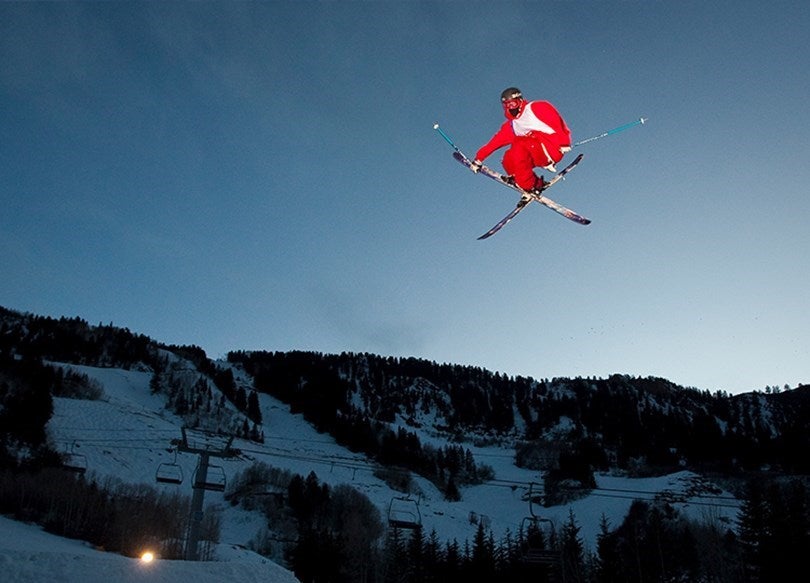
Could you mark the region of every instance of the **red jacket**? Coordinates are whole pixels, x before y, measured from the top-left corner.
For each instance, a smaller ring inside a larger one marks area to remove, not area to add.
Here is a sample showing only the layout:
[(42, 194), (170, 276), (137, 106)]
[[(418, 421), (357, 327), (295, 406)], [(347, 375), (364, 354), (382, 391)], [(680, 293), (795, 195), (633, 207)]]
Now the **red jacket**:
[(553, 162), (558, 162), (562, 157), (565, 151), (571, 147), (571, 133), (562, 117), (551, 103), (544, 101), (533, 101), (527, 103), (516, 117), (505, 122), (498, 131), (476, 154), (476, 159), (483, 161), (496, 150), (511, 144), (517, 136), (525, 136), (542, 142)]

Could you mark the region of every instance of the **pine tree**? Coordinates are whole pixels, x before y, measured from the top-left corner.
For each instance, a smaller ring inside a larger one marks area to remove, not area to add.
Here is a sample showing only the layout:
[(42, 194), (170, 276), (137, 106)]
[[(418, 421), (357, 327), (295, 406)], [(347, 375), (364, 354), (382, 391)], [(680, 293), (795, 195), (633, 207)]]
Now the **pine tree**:
[(563, 579), (568, 582), (572, 582), (576, 583), (585, 581), (584, 556), (584, 547), (583, 542), (579, 534), (581, 527), (577, 525), (574, 514), (572, 509), (569, 509), (569, 517), (562, 530), (560, 543), (562, 556), (562, 561)]
[(408, 580), (415, 583), (420, 583), (425, 580), (426, 574), (424, 560), (424, 540), (423, 533), (421, 528), (416, 528), (411, 530), (406, 546), (406, 550), (408, 559), (406, 571), (408, 572)]
[(439, 538), (435, 529), (431, 531), (430, 535), (425, 542), (423, 555), (425, 576), (425, 583), (443, 583), (444, 580), (441, 575), (441, 565), (443, 560), (443, 556)]
[(441, 574), (443, 578), (442, 581), (451, 581), (455, 578), (457, 578), (460, 571), (463, 560), (458, 541), (454, 539), (453, 541), (447, 542), (444, 557), (443, 567)]
[(401, 529), (395, 528), (389, 528), (387, 534), (383, 551), (382, 565), (380, 567), (380, 580), (393, 583), (407, 583), (409, 580), (409, 575), (406, 570), (401, 567), (408, 564), (406, 545)]
[(250, 419), (256, 424), (262, 424), (262, 417), (261, 410), (257, 393), (255, 390), (250, 392), (248, 399), (247, 408), (247, 414)]
[(234, 393), (233, 397), (233, 401), (235, 406), (238, 410), (243, 412), (247, 411), (247, 405), (248, 401), (246, 392), (243, 387), (238, 387)]
[(459, 501), (461, 498), (461, 496), (457, 486), (453, 474), (448, 478), (444, 493), (445, 499), (449, 501)]
[(753, 582), (760, 581), (765, 543), (767, 513), (765, 505), (763, 489), (762, 485), (756, 481), (750, 481), (747, 486), (740, 513), (739, 523), (740, 541), (742, 549), (743, 566), (746, 580)]
[(490, 581), (494, 578), (495, 574), (494, 543), (489, 539), (482, 523), (480, 521), (474, 538), (470, 562), (473, 571), (481, 580)]
[(599, 583), (617, 583), (622, 580), (621, 565), (621, 559), (616, 535), (611, 533), (609, 528), (610, 526), (606, 517), (603, 513), (600, 519), (600, 532), (597, 537), (597, 547), (596, 580)]
[(806, 559), (810, 550), (810, 501), (805, 484), (796, 478), (790, 482), (786, 488), (787, 492), (785, 496), (787, 508), (786, 538), (789, 542), (788, 547), (790, 555), (797, 569), (800, 562)]
[(150, 379), (149, 385), (151, 394), (157, 394), (162, 391), (163, 379), (163, 373), (161, 372), (155, 371)]
[(761, 581), (786, 581), (792, 579), (795, 573), (802, 567), (802, 563), (810, 549), (808, 545), (808, 527), (806, 501), (803, 494), (804, 488), (797, 480), (785, 485), (774, 483), (770, 484), (765, 492), (766, 522), (760, 557), (762, 570), (760, 575)]
[(515, 580), (518, 574), (520, 565), (520, 556), (519, 541), (516, 540), (510, 529), (507, 529), (503, 538), (498, 546), (495, 553), (496, 565), (496, 571), (500, 574), (502, 579), (510, 581)]

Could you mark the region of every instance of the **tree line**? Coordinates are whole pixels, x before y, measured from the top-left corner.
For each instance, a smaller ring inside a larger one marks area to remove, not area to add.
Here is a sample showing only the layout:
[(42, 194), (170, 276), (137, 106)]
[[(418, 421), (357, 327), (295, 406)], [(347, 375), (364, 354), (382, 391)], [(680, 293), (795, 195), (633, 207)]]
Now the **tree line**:
[(402, 527), (387, 517), (362, 494), (343, 484), (333, 488), (321, 482), (314, 472), (305, 477), (275, 470), (264, 464), (257, 464), (236, 478), (228, 496), (232, 503), (264, 511), (268, 530), (280, 535), (274, 551), (268, 544), (262, 550), (287, 565), (303, 583), (436, 583), (471, 579), (498, 582), (641, 583), (651, 581), (680, 581), (726, 583), (753, 583), (791, 580), (789, 575), (801, 568), (810, 544), (810, 500), (804, 483), (800, 479), (778, 480), (752, 479), (747, 485), (737, 525), (708, 516), (700, 521), (685, 517), (666, 501), (634, 501), (621, 524), (611, 525), (604, 516), (600, 520), (596, 549), (586, 549), (579, 533), (582, 527), (573, 511), (562, 525), (551, 525), (531, 516), (498, 541), (482, 520), (472, 540), (440, 540), (435, 531), (423, 532), (420, 523)]

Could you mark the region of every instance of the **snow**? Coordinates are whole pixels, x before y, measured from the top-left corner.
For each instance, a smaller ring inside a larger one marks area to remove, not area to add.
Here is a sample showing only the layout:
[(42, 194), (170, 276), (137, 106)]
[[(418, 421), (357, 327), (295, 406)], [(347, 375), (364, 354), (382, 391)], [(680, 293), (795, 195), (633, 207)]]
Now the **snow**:
[(86, 543), (60, 538), (44, 532), (37, 526), (25, 524), (0, 517), (0, 569), (5, 583), (49, 583), (57, 579), (61, 581), (89, 583), (144, 583), (218, 583), (229, 580), (251, 583), (294, 583), (298, 581), (289, 571), (266, 559), (244, 550), (229, 553), (226, 559), (213, 562), (170, 561), (157, 559), (148, 563), (140, 560), (95, 550)]
[[(735, 526), (738, 503), (728, 492), (686, 493), (700, 478), (688, 471), (652, 478), (637, 479), (608, 475), (597, 475), (598, 488), (585, 498), (553, 508), (530, 507), (525, 498), (531, 483), (538, 489), (541, 481), (538, 472), (515, 467), (513, 448), (461, 444), (472, 452), (476, 461), (494, 468), (495, 480), (481, 485), (462, 488), (462, 501), (448, 502), (429, 481), (414, 475), (419, 491), (418, 508), (426, 535), (435, 529), (440, 541), (472, 540), (480, 522), (491, 529), (497, 542), (509, 531), (515, 534), (531, 511), (562, 526), (572, 510), (586, 549), (594, 551), (602, 515), (613, 529), (621, 523), (634, 499), (652, 500), (658, 492), (669, 492), (675, 506), (695, 519), (719, 521), (731, 529)], [(54, 413), (48, 428), (54, 443), (64, 451), (80, 456), (87, 464), (87, 473), (101, 479), (119, 479), (129, 483), (148, 483), (159, 489), (177, 489), (188, 496), (197, 458), (193, 454), (174, 454), (170, 441), (181, 436), (182, 419), (164, 409), (165, 397), (149, 392), (151, 373), (69, 365), (101, 383), (105, 393), (100, 401), (54, 398)], [(0, 568), (7, 583), (51, 581), (55, 572), (63, 574), (62, 580), (92, 583), (96, 581), (203, 582), (226, 579), (287, 583), (296, 580), (289, 571), (246, 548), (267, 525), (263, 516), (228, 504), (221, 493), (205, 491), (205, 507), (221, 513), (221, 536), (213, 561), (199, 563), (158, 559), (151, 563), (94, 550), (85, 543), (62, 539), (43, 532), (38, 528), (0, 517)], [(263, 419), (264, 445), (235, 439), (233, 446), (243, 451), (237, 459), (211, 459), (229, 478), (256, 460), (305, 476), (314, 470), (319, 480), (332, 486), (345, 483), (364, 493), (378, 508), (385, 521), (392, 500), (401, 495), (373, 475), (374, 463), (338, 445), (331, 436), (319, 433), (298, 415), (292, 415), (286, 405), (267, 395), (259, 395)], [(155, 474), (160, 463), (180, 464), (186, 480), (179, 486), (155, 483)], [(420, 431), (408, 426), (425, 443), (441, 444), (424, 423)]]

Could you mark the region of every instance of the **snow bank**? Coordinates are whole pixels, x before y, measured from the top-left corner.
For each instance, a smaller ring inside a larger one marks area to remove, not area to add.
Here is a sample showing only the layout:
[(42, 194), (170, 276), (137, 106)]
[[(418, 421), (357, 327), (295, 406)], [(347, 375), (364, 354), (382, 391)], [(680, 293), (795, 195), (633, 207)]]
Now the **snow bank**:
[(44, 532), (38, 527), (0, 517), (0, 572), (5, 583), (50, 583), (55, 580), (70, 582), (93, 583), (217, 583), (224, 581), (238, 581), (242, 583), (299, 583), (292, 573), (272, 562), (248, 551), (226, 553), (232, 559), (226, 562), (199, 562), (156, 560), (150, 563), (96, 550), (83, 542), (65, 539)]

